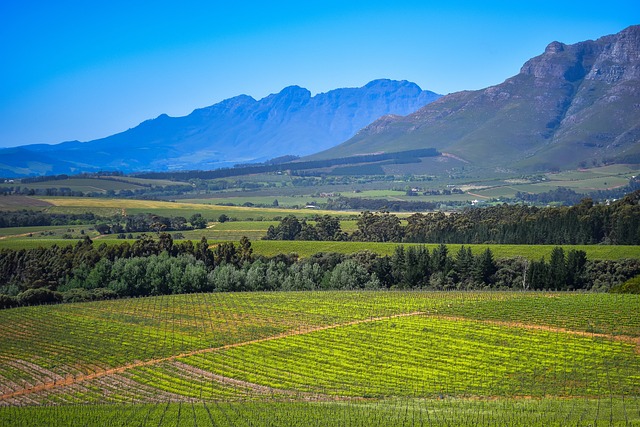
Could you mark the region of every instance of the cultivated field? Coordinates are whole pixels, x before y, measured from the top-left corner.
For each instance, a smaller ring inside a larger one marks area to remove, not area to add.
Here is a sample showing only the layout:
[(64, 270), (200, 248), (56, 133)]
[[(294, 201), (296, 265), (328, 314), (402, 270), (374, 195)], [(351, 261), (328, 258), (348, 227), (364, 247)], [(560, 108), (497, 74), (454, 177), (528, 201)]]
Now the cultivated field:
[[(266, 231), (265, 226), (277, 223), (265, 221), (266, 222), (238, 222), (218, 224), (208, 229), (180, 232), (184, 238), (197, 243), (204, 235), (211, 246), (226, 241), (238, 241), (243, 235), (251, 238), (253, 254), (270, 257), (280, 254), (296, 254), (303, 259), (319, 252), (331, 252), (351, 254), (361, 251), (369, 251), (382, 255), (392, 255), (398, 245), (409, 246), (424, 246), (432, 251), (438, 244), (418, 244), (367, 242), (297, 241), (270, 241), (260, 240)], [(108, 245), (116, 245), (126, 242), (132, 243), (136, 240), (126, 239), (119, 239), (114, 235), (105, 235), (99, 236), (92, 226), (58, 226), (56, 227), (33, 227), (6, 229), (0, 229), (0, 249), (28, 249), (43, 247), (75, 245), (85, 235), (90, 236), (96, 245), (104, 243)], [(476, 255), (490, 248), (495, 258), (525, 257), (531, 260), (538, 260), (543, 257), (548, 260), (555, 245), (466, 244)], [(640, 246), (610, 245), (560, 245), (566, 252), (572, 249), (585, 251), (589, 259), (614, 260), (629, 258), (640, 258)], [(450, 253), (455, 254), (462, 245), (458, 244), (447, 244)], [(143, 233), (133, 233), (134, 238)], [(147, 235), (156, 235), (148, 231)]]
[(127, 177), (122, 176), (120, 177), (110, 177), (94, 178), (72, 177), (68, 179), (60, 180), (56, 180), (28, 183), (0, 183), (0, 189), (9, 188), (18, 186), (22, 189), (26, 189), (43, 190), (51, 188), (66, 188), (72, 191), (81, 191), (87, 193), (105, 193), (108, 191), (133, 190), (138, 190), (147, 187), (160, 187), (183, 184), (182, 185), (189, 183), (167, 181), (169, 180), (155, 180)]
[(258, 219), (271, 219), (277, 216), (281, 217), (289, 214), (293, 214), (301, 218), (327, 214), (336, 215), (353, 215), (353, 212), (343, 212), (314, 210), (274, 208), (260, 208), (212, 205), (206, 204), (158, 201), (102, 198), (85, 198), (63, 197), (51, 198), (41, 197), (40, 199), (54, 205), (46, 210), (52, 213), (79, 213), (92, 212), (98, 215), (108, 216), (120, 214), (131, 215), (141, 213), (150, 213), (162, 216), (182, 216), (187, 218), (196, 213), (201, 213), (206, 219), (215, 220), (222, 214), (241, 220), (249, 218)]
[(194, 294), (0, 310), (0, 425), (8, 425), (246, 425), (355, 425), (359, 426), (436, 425), (634, 425), (640, 422), (640, 295), (491, 292), (378, 292), (298, 292)]

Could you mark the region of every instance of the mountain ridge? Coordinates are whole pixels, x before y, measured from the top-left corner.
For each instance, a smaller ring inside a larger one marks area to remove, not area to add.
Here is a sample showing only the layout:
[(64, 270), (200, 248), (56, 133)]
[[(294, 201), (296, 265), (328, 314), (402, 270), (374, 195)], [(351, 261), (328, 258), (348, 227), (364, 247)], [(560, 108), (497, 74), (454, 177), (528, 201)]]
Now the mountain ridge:
[[(344, 88), (314, 95), (307, 89), (295, 85), (286, 87), (279, 92), (257, 100), (247, 95), (239, 95), (210, 106), (196, 109), (186, 116), (173, 117), (163, 114), (117, 134), (87, 142), (68, 141), (53, 145), (38, 144), (16, 147), (40, 156), (43, 161), (48, 157), (51, 161), (47, 171), (45, 162), (40, 162), (39, 168), (28, 175), (57, 172), (72, 173), (111, 170), (133, 172), (154, 170), (211, 169), (241, 163), (262, 161), (288, 154), (307, 155), (342, 142), (355, 134), (357, 130), (388, 113), (407, 114), (427, 104), (440, 96), (411, 82), (379, 79), (359, 88)], [(10, 165), (0, 149), (0, 175), (10, 177), (24, 175), (28, 170), (28, 158), (18, 159), (13, 155)]]
[(614, 161), (640, 162), (640, 51), (640, 26), (631, 26), (619, 33), (570, 45), (554, 41), (547, 46), (542, 54), (526, 61), (518, 74), (497, 85), (475, 91), (463, 91), (447, 95), (407, 116), (394, 118), (384, 117), (365, 127), (349, 140), (311, 158), (327, 158), (379, 151), (386, 152), (431, 147), (451, 153), (480, 167), (530, 171), (564, 169)]

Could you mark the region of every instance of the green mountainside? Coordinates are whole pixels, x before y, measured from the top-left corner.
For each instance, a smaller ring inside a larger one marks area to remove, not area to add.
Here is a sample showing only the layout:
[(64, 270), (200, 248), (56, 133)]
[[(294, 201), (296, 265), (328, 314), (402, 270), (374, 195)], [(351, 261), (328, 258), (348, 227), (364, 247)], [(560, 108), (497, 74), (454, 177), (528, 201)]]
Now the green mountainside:
[(385, 116), (365, 128), (345, 143), (311, 157), (319, 159), (358, 155), (368, 153), (401, 151), (430, 147), (457, 157), (472, 166), (500, 170), (523, 170), (532, 171), (566, 169), (609, 163), (640, 163), (640, 41), (640, 26), (632, 26), (617, 34), (571, 45), (555, 42), (550, 43), (543, 54), (526, 62), (519, 74), (498, 85), (481, 90), (452, 93), (407, 116)]

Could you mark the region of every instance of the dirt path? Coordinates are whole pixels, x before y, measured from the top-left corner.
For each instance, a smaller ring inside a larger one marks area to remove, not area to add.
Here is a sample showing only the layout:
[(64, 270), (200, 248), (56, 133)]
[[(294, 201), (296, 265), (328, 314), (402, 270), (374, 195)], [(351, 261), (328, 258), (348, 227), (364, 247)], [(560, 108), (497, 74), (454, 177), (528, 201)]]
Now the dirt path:
[(24, 237), (25, 237), (29, 235), (34, 233), (23, 233), (21, 234), (12, 235), (0, 236), (0, 240), (11, 238)]
[(442, 154), (441, 152), (442, 157), (446, 157), (454, 159), (468, 164), (470, 162), (458, 156), (448, 153), (443, 152)]
[(152, 359), (145, 361), (141, 361), (85, 375), (81, 375), (43, 383), (27, 388), (0, 395), (0, 401), (31, 394), (60, 387), (63, 387), (113, 374), (118, 374), (134, 368), (148, 366), (158, 364), (164, 362), (170, 362), (182, 358), (196, 355), (222, 351), (228, 349), (300, 335), (326, 330), (372, 322), (404, 317), (415, 316), (425, 314), (424, 312), (412, 312), (387, 316), (375, 317), (347, 322), (343, 323), (290, 331), (268, 337), (248, 341), (192, 351), (162, 358)]
[(472, 196), (481, 198), (486, 199), (490, 199), (490, 197), (481, 195), (476, 193), (468, 192), (466, 193)]

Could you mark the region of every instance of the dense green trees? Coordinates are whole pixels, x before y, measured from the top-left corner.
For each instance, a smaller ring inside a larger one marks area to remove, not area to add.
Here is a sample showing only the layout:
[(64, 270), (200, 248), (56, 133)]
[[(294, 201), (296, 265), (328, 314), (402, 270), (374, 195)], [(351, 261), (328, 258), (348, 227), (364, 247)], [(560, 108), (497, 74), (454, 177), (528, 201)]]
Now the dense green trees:
[[(265, 240), (344, 240), (384, 242), (448, 243), (471, 244), (491, 243), (504, 244), (618, 244), (631, 245), (640, 244), (640, 191), (636, 191), (613, 203), (596, 204), (590, 199), (584, 199), (578, 205), (571, 207), (543, 208), (505, 204), (493, 207), (465, 209), (461, 212), (446, 214), (439, 212), (426, 214), (417, 213), (407, 217), (407, 226), (402, 226), (398, 217), (385, 211), (377, 213), (363, 211), (357, 219), (357, 229), (349, 236), (339, 230), (339, 219), (328, 216), (321, 217), (315, 227), (290, 215), (282, 220), (278, 226), (270, 227)], [(331, 232), (323, 232), (324, 224), (331, 224)]]
[(0, 228), (11, 227), (43, 226), (56, 225), (69, 225), (92, 224), (99, 218), (92, 213), (76, 214), (58, 214), (48, 213), (25, 209), (17, 211), (0, 211)]
[(341, 230), (340, 223), (338, 218), (327, 215), (317, 217), (314, 225), (308, 223), (305, 219), (299, 220), (293, 215), (288, 215), (281, 220), (278, 226), (270, 226), (264, 239), (267, 240), (307, 240), (316, 241), (321, 240), (332, 241), (347, 240), (348, 236)]
[[(195, 244), (190, 241), (176, 243), (163, 229), (186, 226), (186, 218), (172, 218), (132, 216), (125, 223), (107, 225), (111, 231), (116, 225), (125, 230), (145, 226), (156, 227), (158, 236), (141, 235), (135, 242), (111, 246), (94, 244), (88, 237), (72, 246), (0, 251), (0, 307), (45, 303), (192, 292), (294, 289), (338, 289), (403, 288), (454, 289), (506, 288), (540, 290), (587, 290), (606, 291), (640, 274), (640, 260), (588, 261), (584, 251), (554, 249), (547, 260), (530, 261), (523, 258), (495, 259), (489, 248), (477, 255), (464, 245), (453, 255), (444, 243), (452, 242), (551, 243), (615, 243), (636, 244), (640, 243), (640, 192), (635, 192), (614, 203), (597, 205), (588, 199), (571, 208), (537, 208), (501, 205), (493, 208), (473, 209), (457, 214), (413, 214), (404, 227), (399, 218), (386, 212), (377, 213), (363, 212), (357, 220), (358, 229), (351, 235), (351, 239), (385, 242), (392, 241), (430, 241), (442, 243), (430, 251), (424, 246), (397, 247), (392, 256), (380, 256), (366, 251), (351, 256), (320, 253), (303, 260), (283, 254), (270, 258), (255, 257), (248, 239), (244, 238), (238, 243), (220, 243), (211, 248), (206, 238)], [(343, 240), (350, 237), (341, 230), (339, 219), (326, 214), (310, 224), (293, 216), (286, 216), (278, 226), (269, 228), (267, 239)], [(192, 217), (191, 222), (196, 224), (201, 217)]]
[(425, 246), (398, 246), (392, 256), (382, 256), (366, 251), (350, 255), (331, 253), (319, 253), (302, 260), (283, 254), (270, 258), (254, 257), (249, 239), (244, 238), (237, 244), (226, 242), (210, 248), (205, 237), (194, 246), (190, 241), (175, 244), (167, 234), (156, 239), (146, 236), (131, 244), (125, 242), (116, 246), (94, 245), (89, 238), (73, 246), (14, 251), (0, 250), (0, 308), (22, 305), (196, 292), (227, 291), (399, 288), (444, 290), (455, 289), (592, 290), (607, 291), (640, 273), (640, 260), (602, 261), (588, 261), (584, 251), (553, 249), (549, 260), (530, 261), (523, 258), (495, 259), (489, 248), (476, 256), (469, 247), (463, 246), (453, 255), (443, 243), (429, 251)]
[(467, 209), (459, 213), (445, 215), (441, 213), (429, 214), (414, 214), (407, 219), (408, 224), (404, 229), (403, 240), (409, 242), (455, 243), (550, 244), (640, 244), (640, 191), (636, 191), (615, 202), (608, 204), (594, 204), (591, 199), (585, 199), (573, 207), (539, 208), (520, 205), (503, 205), (492, 207)]

